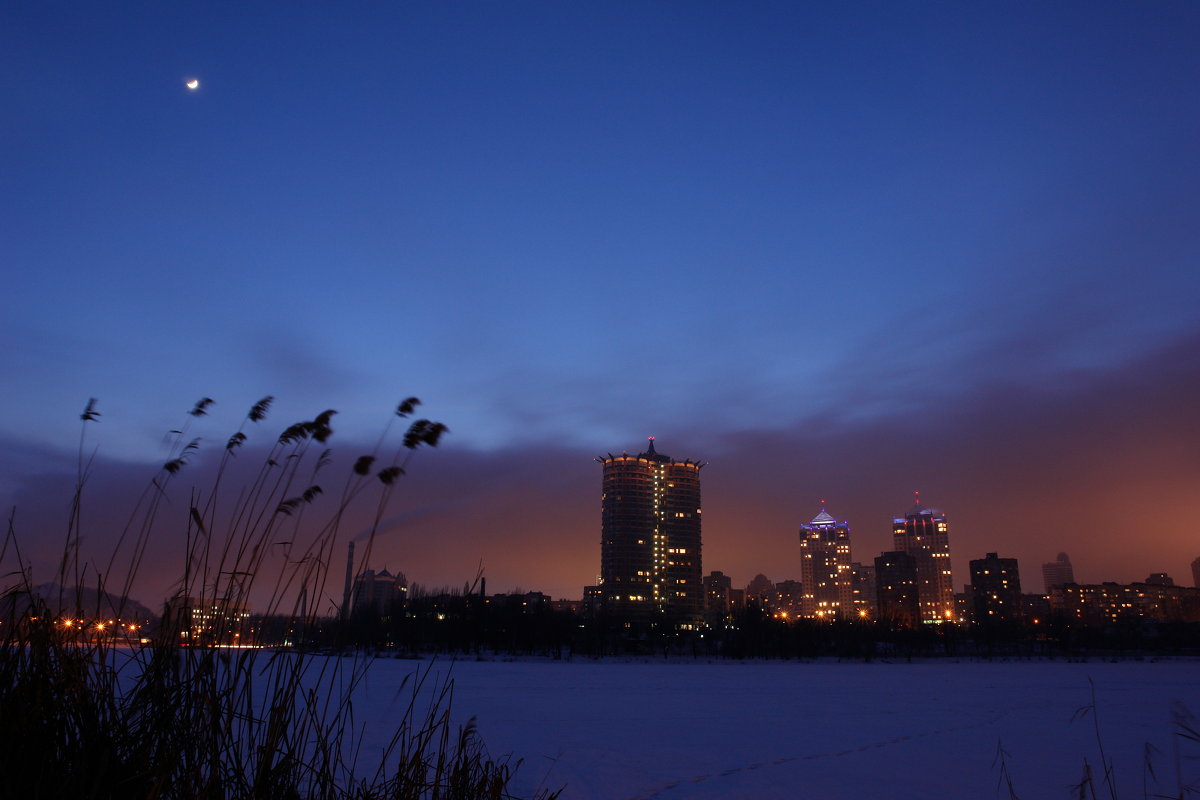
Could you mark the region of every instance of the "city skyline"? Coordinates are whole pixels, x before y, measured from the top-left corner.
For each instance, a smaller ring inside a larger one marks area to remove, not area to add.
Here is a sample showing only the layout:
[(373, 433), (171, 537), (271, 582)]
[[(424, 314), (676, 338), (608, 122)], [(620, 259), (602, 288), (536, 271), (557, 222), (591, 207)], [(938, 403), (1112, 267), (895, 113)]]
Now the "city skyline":
[[(368, 570), (391, 571), (413, 575), (415, 582), (429, 590), (452, 589), (475, 576), (473, 570), (483, 569), (482, 575), (497, 592), (534, 590), (546, 592), (551, 598), (580, 599), (579, 582), (572, 583), (575, 575), (583, 575), (581, 563), (570, 564), (565, 572), (558, 572), (555, 564), (544, 558), (530, 559), (530, 552), (508, 548), (506, 552), (520, 566), (501, 573), (485, 560), (463, 559), (463, 553), (451, 552), (436, 537), (444, 534), (443, 525), (457, 513), (474, 508), (476, 504), (453, 498), (437, 499), (439, 493), (447, 491), (444, 470), (457, 468), (443, 463), (440, 470), (436, 469), (438, 453), (434, 450), (423, 457), (425, 463), (403, 479), (415, 484), (405, 492), (405, 496), (420, 496), (427, 491), (431, 492), (423, 505), (405, 509), (382, 520), (378, 527)], [(687, 573), (699, 587), (700, 572), (720, 571), (731, 577), (733, 588), (741, 588), (751, 581), (753, 576), (766, 575), (773, 584), (790, 581), (801, 583), (805, 574), (803, 537), (807, 528), (836, 529), (848, 533), (849, 519), (839, 523), (826, 511), (821, 500), (822, 510), (815, 519), (800, 523), (801, 544), (786, 535), (787, 543), (771, 565), (742, 559), (735, 568), (711, 555), (705, 556), (702, 567), (698, 558)], [(937, 522), (945, 525), (945, 513), (939, 509), (923, 506), (919, 492), (914, 492), (915, 504), (902, 516), (888, 515), (890, 523), (886, 537), (877, 529), (874, 536), (855, 536), (853, 560), (869, 566), (876, 557), (904, 547), (897, 543), (906, 537), (900, 533), (912, 517), (929, 516), (930, 527)], [(1038, 571), (1038, 563), (1023, 556), (1017, 558), (1002, 537), (994, 541), (971, 536), (965, 545), (956, 526), (949, 554), (953, 582), (947, 586), (952, 593), (959, 593), (969, 581), (968, 562), (982, 558), (985, 552), (1000, 552), (1016, 561), (1025, 563), (1027, 591), (1031, 590), (1028, 575)], [(1118, 573), (1104, 572), (1091, 568), (1081, 577), (1073, 577), (1076, 584), (1095, 585), (1107, 582), (1130, 584), (1144, 581), (1147, 574), (1167, 573), (1181, 585), (1187, 585), (1187, 567), (1194, 578), (1200, 558), (1190, 560), (1184, 566), (1166, 565), (1160, 555), (1143, 544), (1143, 562), (1152, 566), (1145, 569), (1129, 566)], [(120, 491), (130, 491), (135, 485), (129, 475), (135, 474), (144, 479), (148, 473), (138, 470), (151, 465), (102, 465), (90, 483), (101, 483), (91, 491), (109, 501), (119, 501)], [(690, 459), (678, 462), (655, 451), (654, 437), (649, 437), (648, 451), (635, 455), (624, 452), (620, 455), (594, 458), (589, 461), (606, 464), (610, 461), (644, 464), (658, 462), (690, 468), (698, 473), (701, 467), (710, 467), (710, 462)], [(50, 538), (21, 545), (34, 569), (33, 578), (37, 582), (49, 579), (53, 564), (39, 558), (39, 554), (54, 553), (61, 543)], [(596, 534), (604, 538), (603, 513), (571, 537), (571, 546), (582, 544), (591, 568), (596, 564)], [(161, 584), (146, 580), (144, 574), (135, 584), (134, 599), (149, 601), (152, 606), (158, 599), (167, 599), (175, 579), (167, 572)], [(432, 553), (445, 558), (446, 571), (442, 576), (423, 574), (413, 566)], [(363, 517), (361, 529), (359, 517), (351, 513), (342, 521), (360, 532), (348, 538), (352, 541), (361, 541), (371, 528), (370, 520)], [(505, 498), (505, 482), (487, 488), (487, 496), (511, 504), (517, 501), (511, 497)], [(573, 504), (579, 512), (591, 505), (590, 498), (594, 496), (594, 474), (589, 470), (589, 498), (574, 498)], [(838, 561), (849, 567), (849, 536), (845, 535), (839, 548)], [(1047, 568), (1061, 565), (1066, 553), (1058, 552), (1058, 561), (1041, 563), (1041, 572), (1045, 577)], [(509, 471), (520, 475), (522, 466), (533, 466), (544, 462), (534, 459), (526, 465), (508, 463)], [(100, 539), (115, 535), (113, 530), (88, 526)], [(704, 551), (714, 550), (711, 530), (704, 538)], [(727, 536), (718, 535), (717, 544), (723, 552), (730, 543)], [(195, 464), (186, 467), (205, 471), (204, 457), (197, 456)], [(336, 451), (330, 450), (332, 464), (346, 466), (344, 460), (332, 455)], [(340, 607), (331, 594), (326, 611)], [(553, 475), (560, 481), (570, 471), (557, 469)], [(46, 511), (40, 504), (29, 504), (24, 510)], [(1085, 563), (1091, 560), (1086, 546), (1079, 552)], [(70, 475), (64, 475), (58, 489), (69, 486)], [(160, 529), (171, 530), (174, 526), (169, 522), (159, 524)], [(664, 566), (669, 558), (664, 551), (658, 558)], [(90, 508), (89, 492), (84, 492), (84, 506)], [(746, 540), (739, 540), (737, 550), (745, 550)], [(476, 541), (482, 547), (488, 537), (485, 530), (484, 536)], [(698, 485), (694, 497), (683, 498), (688, 502), (698, 499)], [(1065, 562), (1069, 571), (1074, 569), (1069, 557)], [(414, 540), (421, 545), (414, 550), (409, 547)], [(646, 587), (653, 585), (653, 579), (647, 575)], [(589, 574), (594, 578), (601, 578), (602, 571)], [(666, 566), (652, 574), (666, 574)], [(944, 554), (947, 549), (944, 542), (939, 547)], [(555, 485), (555, 480), (546, 479), (547, 485)], [(689, 535), (699, 539), (698, 530)], [(118, 467), (128, 473), (117, 474)], [(609, 469), (605, 468), (607, 486)], [(679, 503), (672, 499), (672, 509)], [(669, 505), (664, 499), (663, 508)], [(361, 564), (356, 558), (352, 563)]]
[[(890, 519), (917, 488), (954, 518), (953, 570), (997, 550), (1031, 568), (1069, 551), (1078, 581), (1132, 581), (1158, 571), (1184, 576), (1196, 553), (1200, 383), (1200, 209), (1198, 6), (1075, 2), (987, 6), (711, 6), (411, 5), (351, 9), (272, 3), (214, 11), (135, 2), (117, 7), (13, 4), (0, 11), (0, 97), (9, 113), (0, 193), (7, 286), (1, 299), (0, 500), (36, 564), (56, 564), (79, 456), (79, 411), (94, 396), (101, 416), (86, 435), (95, 468), (85, 496), (83, 548), (100, 564), (198, 398), (216, 398), (208, 416), (187, 426), (201, 446), (176, 483), (200, 485), (248, 407), (266, 394), (278, 398), (269, 420), (249, 432), (248, 454), (290, 423), (336, 408), (331, 444), (342, 465), (370, 449), (399, 398), (421, 396), (423, 413), (450, 426), (441, 448), (414, 461), (373, 556), (424, 584), (460, 586), (482, 562), (492, 587), (537, 586), (563, 597), (596, 580), (594, 454), (648, 436), (705, 459), (705, 563), (742, 581), (763, 570), (796, 579), (795, 529), (822, 497), (854, 526), (856, 553), (889, 551)], [(181, 546), (166, 529), (146, 553), (149, 573), (171, 575)], [(1131, 535), (1130, 517), (1154, 519)]]

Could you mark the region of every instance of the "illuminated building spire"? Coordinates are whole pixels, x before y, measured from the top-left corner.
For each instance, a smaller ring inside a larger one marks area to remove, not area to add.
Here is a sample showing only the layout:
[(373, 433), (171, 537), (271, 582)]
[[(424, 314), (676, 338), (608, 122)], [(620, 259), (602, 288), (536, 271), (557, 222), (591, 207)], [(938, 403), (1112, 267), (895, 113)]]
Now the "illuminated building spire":
[(649, 444), (647, 453), (651, 456), (656, 455), (655, 446), (654, 447), (655, 436), (649, 436), (648, 439)]
[(835, 525), (836, 521), (834, 517), (828, 513), (825, 507), (825, 501), (820, 499), (821, 507), (820, 513), (810, 521), (809, 525), (814, 526)]

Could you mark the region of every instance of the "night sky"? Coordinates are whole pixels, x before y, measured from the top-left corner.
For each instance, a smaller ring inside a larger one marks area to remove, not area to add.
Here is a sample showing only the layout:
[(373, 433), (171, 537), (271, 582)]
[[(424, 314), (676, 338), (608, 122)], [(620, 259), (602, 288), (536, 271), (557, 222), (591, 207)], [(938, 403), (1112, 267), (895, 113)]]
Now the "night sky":
[[(1041, 591), (1040, 564), (1067, 550), (1080, 581), (1134, 581), (1164, 570), (1186, 585), (1200, 539), (1200, 6), (1193, 3), (517, 3), (257, 4), (214, 8), (182, 4), (7, 2), (0, 11), (0, 260), (0, 494), (40, 578), (49, 579), (63, 537), (83, 406), (94, 396), (103, 415), (87, 434), (97, 454), (83, 545), (103, 561), (132, 501), (168, 452), (163, 437), (201, 396), (218, 402), (193, 431), (216, 451), (260, 396), (279, 398), (257, 441), (327, 408), (336, 408), (334, 450), (349, 458), (379, 433), (399, 399), (414, 394), (452, 430), (441, 447), (416, 458), (374, 560), (427, 586), (462, 585), (483, 561), (491, 592), (518, 587), (576, 599), (599, 570), (600, 453), (643, 450), (647, 434), (670, 456), (704, 460), (704, 572), (799, 579), (797, 528), (821, 509), (850, 522), (856, 561), (890, 548), (890, 518), (911, 506), (913, 490), (949, 516), (956, 587), (967, 581), (967, 561), (993, 551), (1020, 560), (1026, 590)], [(178, 558), (169, 530), (152, 544), (143, 600), (157, 601)], [(204, 484), (213, 455), (204, 450), (182, 483)]]

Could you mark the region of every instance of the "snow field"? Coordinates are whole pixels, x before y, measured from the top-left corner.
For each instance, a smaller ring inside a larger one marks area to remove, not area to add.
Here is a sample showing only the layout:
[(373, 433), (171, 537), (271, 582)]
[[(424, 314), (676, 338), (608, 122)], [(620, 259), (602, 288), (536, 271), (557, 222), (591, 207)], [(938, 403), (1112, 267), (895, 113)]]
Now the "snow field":
[[(1100, 779), (1100, 758), (1092, 712), (1079, 713), (1092, 702), (1093, 680), (1103, 748), (1113, 764), (1119, 798), (1142, 798), (1146, 743), (1157, 749), (1149, 792), (1177, 792), (1176, 747), (1180, 747), (1180, 774), (1185, 783), (1200, 780), (1200, 745), (1174, 735), (1172, 711), (1178, 703), (1200, 714), (1200, 662), (1181, 660), (1066, 663), (1061, 661), (872, 663), (792, 662), (451, 661), (432, 661), (432, 677), (450, 674), (454, 680), (454, 719), (461, 723), (474, 716), (491, 754), (525, 759), (511, 787), (519, 794), (566, 785), (564, 800), (663, 800), (733, 798), (828, 800), (885, 796), (890, 800), (1007, 797), (997, 756), (1000, 745), (1017, 794), (1024, 800), (1067, 797), (1082, 775), (1085, 757)], [(404, 677), (430, 661), (376, 660), (355, 696), (355, 717), (364, 727), (364, 758), (383, 747), (412, 693), (398, 689)]]

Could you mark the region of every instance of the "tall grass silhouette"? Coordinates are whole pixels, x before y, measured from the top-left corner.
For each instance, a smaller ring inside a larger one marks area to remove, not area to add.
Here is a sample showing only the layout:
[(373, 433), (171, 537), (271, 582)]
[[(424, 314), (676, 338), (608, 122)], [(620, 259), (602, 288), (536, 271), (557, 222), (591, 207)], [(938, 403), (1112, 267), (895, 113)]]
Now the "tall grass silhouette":
[[(333, 654), (297, 647), (269, 649), (244, 619), (251, 597), (265, 598), (264, 615), (292, 620), (294, 642), (320, 627), (336, 638), (339, 622), (319, 614), (342, 524), (363, 509), (372, 521), (359, 562), (368, 563), (375, 533), (416, 450), (437, 445), (447, 427), (426, 419), (408, 420), (420, 402), (410, 397), (398, 405), (371, 452), (358, 456), (344, 475), (336, 475), (329, 447), (333, 409), (284, 428), (246, 478), (231, 479), (231, 467), (268, 414), (273, 398), (258, 401), (227, 441), (206, 487), (191, 489), (185, 508), (166, 500), (199, 449), (200, 439), (189, 438), (192, 421), (206, 415), (214, 400), (202, 398), (171, 436), (168, 456), (137, 499), (102, 570), (81, 556), (85, 491), (96, 462), (88, 450), (87, 429), (101, 418), (94, 398), (82, 412), (75, 486), (56, 575), (57, 597), (36, 591), (12, 515), (0, 551), (0, 570), (10, 585), (0, 597), (0, 796), (28, 798), (252, 798), (266, 800), (421, 798), (510, 798), (508, 784), (519, 762), (491, 759), (473, 722), (456, 729), (450, 717), (451, 681), (433, 681), (427, 669), (407, 677), (408, 699), (390, 743), (383, 753), (363, 754), (351, 696), (370, 666), (370, 657), (346, 648)], [(184, 554), (174, 594), (157, 628), (148, 633), (133, 618), (129, 597), (153, 534), (164, 527), (183, 542)], [(393, 433), (396, 420), (405, 420), (403, 432)]]

